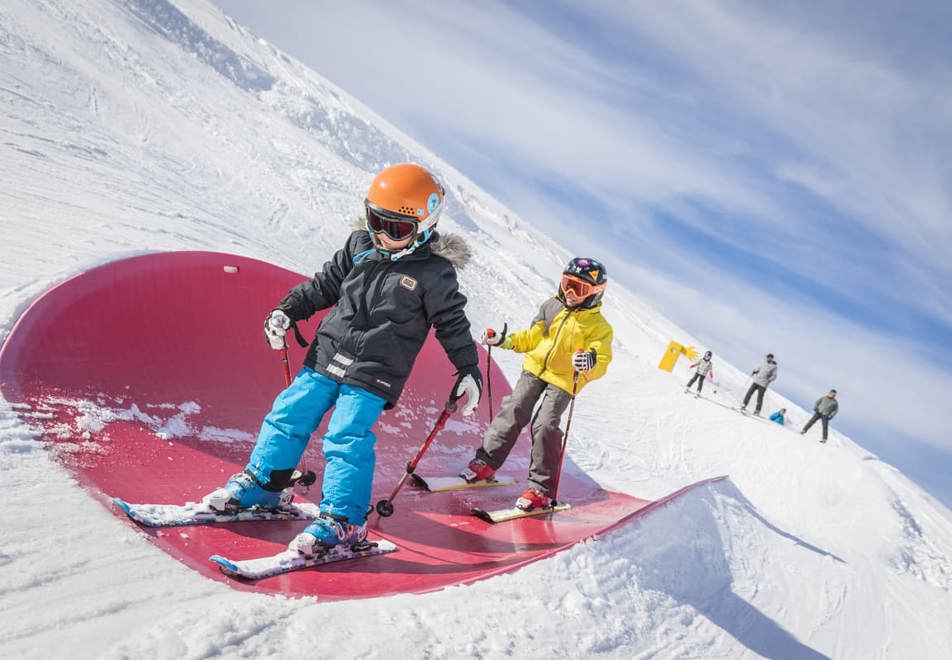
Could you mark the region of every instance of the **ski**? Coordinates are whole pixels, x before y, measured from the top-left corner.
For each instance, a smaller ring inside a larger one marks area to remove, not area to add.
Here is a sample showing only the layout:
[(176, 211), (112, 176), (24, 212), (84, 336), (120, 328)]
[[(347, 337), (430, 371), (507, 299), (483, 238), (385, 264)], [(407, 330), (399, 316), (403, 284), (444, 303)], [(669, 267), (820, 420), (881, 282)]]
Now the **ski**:
[(471, 509), (472, 514), (485, 521), (493, 524), (513, 520), (561, 512), (571, 509), (571, 505), (567, 503), (560, 503), (553, 506), (536, 508), (530, 511), (526, 511), (515, 507), (492, 511), (488, 511), (478, 508)]
[(748, 418), (755, 419), (765, 422), (770, 422), (770, 420), (760, 414), (756, 414), (752, 412), (742, 408), (735, 409), (742, 415)]
[(430, 492), (439, 492), (514, 485), (519, 481), (512, 477), (499, 477), (488, 480), (469, 482), (459, 476), (442, 476), (424, 477), (415, 473), (411, 475), (413, 484)]
[(318, 517), (319, 507), (311, 503), (292, 503), (288, 507), (276, 510), (259, 509), (255, 508), (242, 510), (234, 514), (224, 514), (213, 511), (201, 503), (189, 502), (183, 505), (165, 504), (130, 504), (119, 498), (113, 498), (113, 503), (136, 522), (148, 527), (166, 527), (250, 521), (309, 520)]
[(231, 577), (253, 580), (257, 580), (310, 567), (395, 552), (398, 547), (390, 541), (381, 540), (374, 542), (367, 542), (357, 549), (338, 546), (321, 555), (308, 557), (292, 550), (286, 550), (275, 555), (244, 560), (232, 560), (219, 555), (213, 555), (208, 559), (218, 565), (222, 573)]

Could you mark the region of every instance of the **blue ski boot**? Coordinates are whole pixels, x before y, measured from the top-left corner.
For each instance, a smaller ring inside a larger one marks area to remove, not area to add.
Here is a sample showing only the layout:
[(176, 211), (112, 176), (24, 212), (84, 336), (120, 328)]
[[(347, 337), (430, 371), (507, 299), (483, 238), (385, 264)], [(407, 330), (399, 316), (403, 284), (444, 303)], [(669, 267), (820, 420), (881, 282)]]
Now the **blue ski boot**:
[(256, 508), (270, 510), (276, 510), (289, 507), (293, 496), (292, 489), (288, 488), (282, 491), (268, 491), (247, 472), (242, 472), (231, 476), (224, 486), (203, 497), (202, 503), (208, 506), (212, 511), (232, 515), (243, 509)]
[(289, 543), (289, 549), (307, 557), (319, 556), (328, 552), (339, 546), (354, 550), (359, 549), (367, 545), (367, 531), (366, 522), (356, 525), (349, 523), (346, 519), (327, 513), (322, 513), (297, 536)]

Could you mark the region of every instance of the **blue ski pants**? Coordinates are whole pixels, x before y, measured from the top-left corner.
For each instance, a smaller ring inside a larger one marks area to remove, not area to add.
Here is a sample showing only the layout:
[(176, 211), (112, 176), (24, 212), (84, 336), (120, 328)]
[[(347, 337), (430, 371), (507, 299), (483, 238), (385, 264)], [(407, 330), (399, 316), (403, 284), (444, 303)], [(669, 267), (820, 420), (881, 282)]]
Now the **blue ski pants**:
[(312, 435), (327, 412), (334, 407), (322, 445), (326, 464), (323, 477), (321, 511), (343, 517), (355, 525), (364, 522), (370, 501), (375, 464), (375, 435), (370, 431), (384, 409), (385, 399), (358, 387), (339, 383), (305, 366), (298, 374), (290, 386), (278, 395), (271, 410), (263, 421), (256, 445), (246, 468), (261, 484), (270, 484), (272, 472), (286, 472), (296, 467)]

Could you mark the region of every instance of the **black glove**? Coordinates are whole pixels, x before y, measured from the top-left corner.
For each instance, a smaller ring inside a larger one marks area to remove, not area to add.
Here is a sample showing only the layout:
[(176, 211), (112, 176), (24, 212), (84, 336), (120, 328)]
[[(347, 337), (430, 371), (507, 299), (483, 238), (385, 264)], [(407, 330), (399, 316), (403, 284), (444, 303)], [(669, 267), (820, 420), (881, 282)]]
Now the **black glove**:
[(478, 367), (474, 365), (460, 369), (455, 373), (458, 377), (453, 387), (451, 396), (455, 400), (465, 399), (461, 412), (465, 416), (471, 415), (476, 409), (481, 398), (482, 386), (482, 376)]

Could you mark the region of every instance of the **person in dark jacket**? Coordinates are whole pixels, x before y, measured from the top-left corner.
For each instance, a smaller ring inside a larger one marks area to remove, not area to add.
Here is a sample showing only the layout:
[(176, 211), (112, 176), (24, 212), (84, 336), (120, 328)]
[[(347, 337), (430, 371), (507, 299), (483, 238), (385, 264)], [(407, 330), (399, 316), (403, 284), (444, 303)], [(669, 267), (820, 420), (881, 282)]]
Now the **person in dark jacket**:
[(801, 431), (801, 435), (804, 435), (818, 419), (822, 424), (822, 438), (820, 442), (827, 443), (828, 435), (828, 428), (830, 420), (837, 414), (838, 410), (837, 391), (832, 388), (828, 394), (818, 399), (815, 403), (814, 410), (814, 414)]
[(364, 540), (375, 464), (375, 436), (371, 430), (383, 410), (395, 406), (431, 327), (457, 372), (453, 394), (463, 402), (462, 414), (471, 415), (479, 402), (482, 387), (477, 353), (465, 312), (466, 298), (459, 292), (456, 268), (469, 260), (469, 250), (461, 238), (440, 235), (434, 230), (445, 202), (444, 188), (429, 171), (415, 164), (401, 164), (380, 171), (367, 192), (364, 223), (312, 279), (293, 288), (265, 320), (265, 335), (274, 350), (285, 348), (285, 333), (298, 321), (306, 319), (321, 309), (332, 308), (319, 325), (301, 370), (291, 385), (278, 396), (270, 413), (264, 419), (256, 445), (245, 469), (203, 500), (212, 510), (228, 512), (254, 507), (276, 509), (289, 504), (292, 475), (315, 429), (328, 411), (333, 410), (322, 446), (326, 461), (319, 515), (288, 547), (310, 557), (339, 544), (353, 545)]
[(746, 413), (746, 408), (753, 394), (757, 392), (757, 403), (754, 411), (754, 415), (759, 415), (761, 411), (766, 390), (770, 383), (776, 379), (778, 367), (774, 359), (773, 354), (767, 354), (765, 362), (751, 373), (752, 377), (752, 382), (747, 392), (740, 410)]

